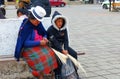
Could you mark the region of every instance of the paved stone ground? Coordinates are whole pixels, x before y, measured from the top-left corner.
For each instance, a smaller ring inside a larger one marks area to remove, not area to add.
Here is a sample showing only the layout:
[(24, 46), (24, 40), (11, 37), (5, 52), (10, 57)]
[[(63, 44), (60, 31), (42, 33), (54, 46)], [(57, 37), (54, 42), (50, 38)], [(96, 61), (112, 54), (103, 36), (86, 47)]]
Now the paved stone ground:
[[(71, 47), (72, 47), (77, 51), (85, 51), (87, 55), (79, 56), (78, 59), (79, 60), (86, 71), (87, 73), (87, 78), (80, 70), (79, 73), (83, 79), (120, 79), (120, 33), (120, 16), (119, 18), (120, 13), (118, 12), (110, 12), (107, 10), (103, 10), (101, 7), (101, 5), (75, 5), (71, 6), (69, 5), (63, 8), (53, 7), (52, 9), (52, 13), (56, 10), (58, 10), (68, 18), (69, 22), (69, 27), (70, 43)], [(7, 13), (6, 17), (11, 18), (12, 18), (16, 17), (15, 13), (16, 14), (14, 9), (7, 7)]]

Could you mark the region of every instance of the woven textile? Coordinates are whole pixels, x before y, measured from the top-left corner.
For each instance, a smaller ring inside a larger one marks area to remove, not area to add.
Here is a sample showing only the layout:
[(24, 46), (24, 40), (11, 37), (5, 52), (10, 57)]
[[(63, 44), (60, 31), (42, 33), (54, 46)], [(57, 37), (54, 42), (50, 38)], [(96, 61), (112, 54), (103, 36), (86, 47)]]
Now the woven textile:
[(51, 48), (47, 46), (38, 46), (36, 47), (31, 48), (27, 48), (23, 51), (22, 55), (25, 60), (30, 68), (32, 72), (38, 72), (38, 73), (42, 71), (44, 74), (49, 74), (53, 69), (57, 68), (57, 63), (55, 55)]

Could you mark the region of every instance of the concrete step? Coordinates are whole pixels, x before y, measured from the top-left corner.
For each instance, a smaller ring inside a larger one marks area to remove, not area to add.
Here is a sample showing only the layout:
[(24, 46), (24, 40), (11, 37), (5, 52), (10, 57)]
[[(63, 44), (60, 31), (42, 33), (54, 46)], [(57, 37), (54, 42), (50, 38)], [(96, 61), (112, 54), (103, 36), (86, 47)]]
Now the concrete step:
[(23, 61), (18, 62), (14, 60), (7, 60), (5, 61), (0, 61), (0, 79), (27, 79), (28, 77), (33, 78), (32, 74), (30, 73), (28, 68), (27, 64)]

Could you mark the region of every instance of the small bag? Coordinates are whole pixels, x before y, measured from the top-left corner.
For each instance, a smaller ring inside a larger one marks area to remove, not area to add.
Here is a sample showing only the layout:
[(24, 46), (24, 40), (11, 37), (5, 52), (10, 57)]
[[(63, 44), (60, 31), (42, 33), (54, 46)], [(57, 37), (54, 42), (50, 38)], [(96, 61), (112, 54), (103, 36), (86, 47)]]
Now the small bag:
[(65, 64), (64, 62), (61, 69), (61, 76), (62, 78), (60, 79), (80, 79), (75, 69), (75, 67), (70, 59), (68, 58)]

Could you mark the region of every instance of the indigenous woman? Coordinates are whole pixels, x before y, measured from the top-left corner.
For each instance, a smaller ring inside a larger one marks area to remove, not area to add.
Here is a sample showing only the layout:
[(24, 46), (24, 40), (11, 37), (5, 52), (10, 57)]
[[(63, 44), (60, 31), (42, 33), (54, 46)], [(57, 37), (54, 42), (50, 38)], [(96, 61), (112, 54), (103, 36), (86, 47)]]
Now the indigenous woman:
[(15, 52), (15, 58), (16, 58), (18, 62), (20, 60), (18, 59), (22, 56), (25, 60), (29, 67), (31, 71), (32, 75), (39, 79), (43, 79), (43, 74), (49, 74), (53, 69), (57, 68), (57, 64), (54, 52), (52, 50), (48, 45), (47, 35), (45, 30), (42, 24), (42, 21), (44, 17), (46, 14), (45, 10), (41, 7), (39, 6), (35, 6), (37, 7), (31, 8), (30, 13), (28, 17), (28, 19), (24, 19), (22, 24), (21, 25), (18, 36)]

